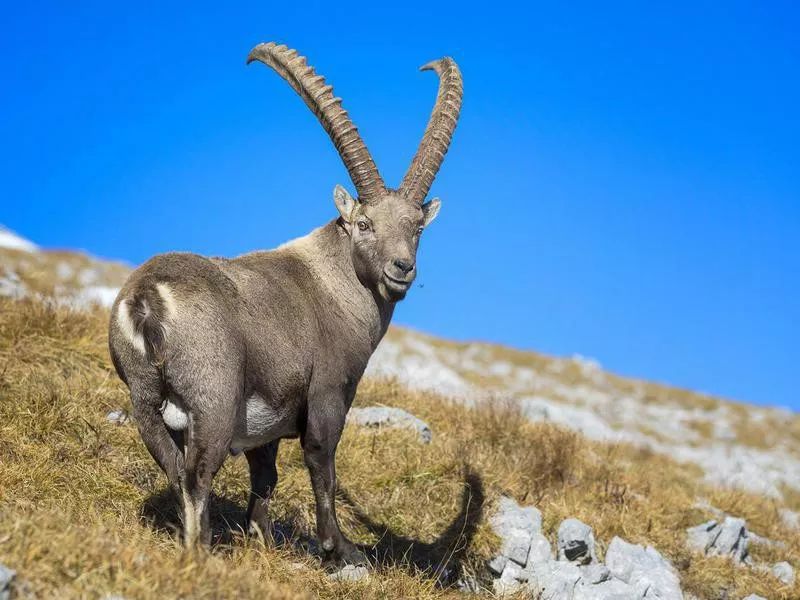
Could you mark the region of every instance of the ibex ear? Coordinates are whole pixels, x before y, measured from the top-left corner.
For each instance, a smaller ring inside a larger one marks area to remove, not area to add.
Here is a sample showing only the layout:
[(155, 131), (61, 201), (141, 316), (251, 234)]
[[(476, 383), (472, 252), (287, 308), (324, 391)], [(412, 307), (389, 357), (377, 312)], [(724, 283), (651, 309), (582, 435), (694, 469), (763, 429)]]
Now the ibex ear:
[(439, 212), (441, 206), (441, 202), (439, 198), (435, 198), (422, 205), (422, 209), (424, 216), (424, 226), (427, 226), (435, 219)]
[(350, 223), (354, 209), (355, 209), (357, 202), (345, 189), (343, 186), (337, 184), (334, 189), (334, 202), (340, 214), (346, 223)]

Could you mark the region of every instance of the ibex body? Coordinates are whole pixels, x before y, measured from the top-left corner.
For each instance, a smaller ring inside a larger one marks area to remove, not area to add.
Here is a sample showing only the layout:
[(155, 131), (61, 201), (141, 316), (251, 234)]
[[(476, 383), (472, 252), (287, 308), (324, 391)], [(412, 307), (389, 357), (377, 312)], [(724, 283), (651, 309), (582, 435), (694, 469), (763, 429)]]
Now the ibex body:
[(439, 200), (423, 203), (451, 139), (460, 110), (462, 90), (460, 73), (451, 58), (428, 64), (440, 76), (439, 97), (417, 154), (398, 191), (387, 189), (360, 136), (330, 88), (295, 51), (271, 43), (258, 45), (249, 56), (272, 67), (295, 89), (320, 120), (343, 159), (358, 192), (355, 200), (339, 185), (333, 192), (339, 217), (306, 236), (270, 251), (259, 251), (230, 260), (173, 252), (152, 258), (130, 276), (112, 308), (109, 337), (110, 352), (118, 373), (130, 390), (134, 415), (145, 445), (166, 474), (182, 505), (186, 545), (210, 541), (207, 504), (212, 479), (229, 453), (244, 452), (249, 464), (252, 490), (246, 519), (268, 533), (267, 504), (277, 482), (275, 460), (280, 438), (300, 437), (316, 500), (318, 536), (327, 559), (356, 563), (364, 558), (341, 533), (335, 516), (335, 451), (359, 381), (372, 354), (389, 325), (395, 303), (404, 297), (416, 275), (415, 260), (419, 237), (438, 212)]

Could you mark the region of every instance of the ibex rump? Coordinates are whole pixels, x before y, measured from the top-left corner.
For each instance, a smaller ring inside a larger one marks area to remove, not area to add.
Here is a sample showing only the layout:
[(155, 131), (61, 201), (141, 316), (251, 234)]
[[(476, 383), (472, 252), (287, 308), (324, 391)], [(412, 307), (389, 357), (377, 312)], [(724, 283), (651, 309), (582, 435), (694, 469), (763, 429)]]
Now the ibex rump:
[(117, 373), (129, 387), (134, 415), (144, 444), (165, 473), (182, 506), (185, 544), (209, 543), (208, 500), (212, 479), (229, 453), (244, 452), (250, 467), (251, 491), (246, 520), (268, 533), (267, 503), (277, 483), (276, 455), (280, 438), (300, 437), (316, 500), (317, 532), (326, 559), (351, 563), (363, 562), (363, 555), (342, 535), (335, 514), (335, 451), (358, 383), (370, 357), (389, 325), (395, 303), (404, 297), (416, 275), (415, 260), (420, 234), (438, 213), (439, 199), (423, 203), (450, 143), (461, 107), (462, 83), (457, 65), (448, 57), (424, 66), (440, 75), (439, 95), (420, 146), (398, 191), (387, 189), (363, 141), (333, 92), (296, 51), (270, 43), (254, 47), (247, 62), (258, 60), (275, 69), (297, 92), (322, 123), (339, 152), (358, 192), (355, 200), (339, 185), (333, 194), (340, 217), (304, 237), (270, 251), (255, 252), (233, 259), (208, 258), (188, 253), (167, 253), (151, 259), (130, 276), (112, 308), (109, 337), (110, 351)]

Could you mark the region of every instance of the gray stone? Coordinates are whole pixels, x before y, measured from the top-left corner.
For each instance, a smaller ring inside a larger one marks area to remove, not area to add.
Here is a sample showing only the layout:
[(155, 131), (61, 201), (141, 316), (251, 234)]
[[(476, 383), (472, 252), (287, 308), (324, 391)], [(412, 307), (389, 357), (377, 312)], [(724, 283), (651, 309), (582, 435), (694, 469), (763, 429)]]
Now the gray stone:
[(721, 523), (713, 520), (687, 530), (689, 547), (710, 556), (729, 556), (739, 563), (746, 563), (748, 559), (748, 534), (745, 521), (743, 519), (726, 516)]
[(592, 564), (581, 567), (582, 580), (589, 584), (598, 584), (611, 579), (611, 572), (605, 565), (597, 563), (598, 564)]
[(592, 528), (577, 519), (571, 518), (565, 520), (560, 524), (558, 532), (558, 560), (573, 562), (577, 564), (589, 564), (597, 561), (595, 551), (595, 542)]
[(398, 408), (382, 407), (365, 407), (363, 408), (351, 408), (347, 416), (347, 421), (357, 425), (369, 427), (384, 427), (409, 429), (417, 432), (420, 439), (423, 443), (430, 443), (432, 439), (432, 433), (429, 426), (423, 421), (403, 410)]
[(742, 600), (767, 600), (767, 599), (759, 595), (755, 594), (751, 594), (746, 597)]
[(576, 587), (581, 578), (581, 572), (578, 566), (569, 562), (557, 561), (550, 561), (546, 563), (539, 563), (532, 568), (530, 578), (527, 584), (528, 590), (533, 593), (534, 597), (540, 600), (572, 600)]
[(720, 527), (716, 520), (710, 520), (700, 525), (687, 529), (688, 539), (688, 546), (692, 549), (701, 552), (705, 554), (712, 545), (714, 541), (719, 534)]
[(0, 600), (9, 600), (11, 593), (11, 584), (16, 575), (16, 571), (0, 564)]
[(542, 521), (541, 511), (532, 506), (521, 507), (512, 498), (504, 496), (500, 498), (497, 511), (490, 519), (490, 523), (494, 531), (499, 537), (504, 538), (514, 530), (520, 530), (526, 532), (531, 536), (535, 533), (541, 533)]
[(721, 531), (712, 546), (712, 554), (729, 555), (739, 562), (744, 561), (747, 555), (747, 542), (748, 544), (746, 525), (745, 520), (732, 517), (726, 517), (721, 525)]
[(573, 600), (641, 600), (642, 596), (633, 586), (616, 579), (611, 579), (594, 584), (590, 584), (583, 580), (579, 581), (576, 586), (574, 592)]
[(516, 593), (521, 588), (520, 579), (522, 572), (522, 568), (518, 565), (511, 561), (508, 561), (500, 577), (493, 581), (493, 590), (495, 594), (500, 597)]
[(123, 410), (119, 409), (119, 410), (110, 411), (106, 416), (106, 420), (121, 426), (128, 422), (129, 418), (127, 413)]
[(786, 508), (780, 508), (780, 516), (784, 524), (789, 528), (795, 531), (800, 530), (800, 513), (791, 510)]
[(500, 576), (502, 573), (505, 566), (509, 559), (501, 554), (500, 554), (491, 559), (487, 564), (487, 566), (491, 572), (495, 575)]
[(672, 565), (659, 554), (654, 548), (631, 544), (618, 537), (614, 537), (606, 552), (606, 565), (613, 576), (618, 579), (633, 586), (640, 594), (642, 598), (665, 600), (679, 600), (683, 599), (678, 575)]
[(771, 569), (772, 575), (787, 586), (793, 586), (795, 581), (795, 576), (793, 567), (786, 561), (775, 564)]
[(751, 531), (747, 531), (748, 542), (748, 546), (751, 544), (756, 544), (783, 549), (787, 549), (787, 545), (783, 542), (778, 540), (778, 541), (767, 538), (754, 533)]
[(553, 556), (552, 549), (549, 541), (542, 533), (535, 533), (532, 537), (526, 565), (529, 566), (552, 560)]
[(522, 567), (526, 565), (531, 544), (531, 537), (529, 533), (525, 531), (516, 529), (518, 530), (510, 530), (503, 540), (500, 551), (502, 555)]
[(329, 575), (328, 578), (333, 581), (338, 581), (342, 582), (349, 581), (358, 581), (368, 576), (368, 571), (366, 567), (363, 566), (347, 565), (338, 571)]

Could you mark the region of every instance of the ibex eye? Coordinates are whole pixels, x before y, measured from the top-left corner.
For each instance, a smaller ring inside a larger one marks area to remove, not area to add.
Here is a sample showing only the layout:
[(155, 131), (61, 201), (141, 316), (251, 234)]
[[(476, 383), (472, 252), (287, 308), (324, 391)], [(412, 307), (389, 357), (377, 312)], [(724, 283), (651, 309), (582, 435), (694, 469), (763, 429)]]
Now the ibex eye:
[(358, 228), (362, 231), (366, 231), (369, 227), (367, 223), (364, 221), (358, 221), (357, 224)]
[(416, 235), (421, 235), (423, 231), (423, 227), (419, 227), (416, 232), (418, 234)]

